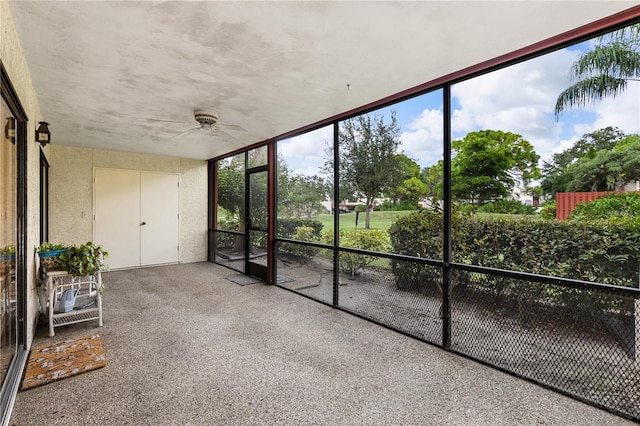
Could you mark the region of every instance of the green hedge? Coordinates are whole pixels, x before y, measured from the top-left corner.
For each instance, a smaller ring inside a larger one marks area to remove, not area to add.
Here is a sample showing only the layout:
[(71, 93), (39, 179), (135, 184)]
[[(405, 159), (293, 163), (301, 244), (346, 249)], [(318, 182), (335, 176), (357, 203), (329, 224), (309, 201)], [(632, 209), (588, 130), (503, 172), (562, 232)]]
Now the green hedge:
[(313, 229), (313, 241), (319, 240), (323, 226), (322, 222), (312, 219), (284, 218), (279, 218), (277, 221), (277, 237), (291, 239), (295, 239), (295, 235), (298, 227), (309, 227)]
[[(237, 238), (237, 234), (228, 233), (224, 232), (217, 232), (216, 235), (217, 248), (226, 248), (234, 246)], [(219, 220), (217, 229), (221, 230), (238, 232), (239, 228), (239, 222), (236, 218), (232, 218), (227, 220)]]
[[(388, 230), (393, 253), (422, 258), (441, 260), (443, 253), (443, 214), (437, 209), (420, 209), (396, 220)], [(403, 261), (392, 261), (391, 265), (397, 287), (401, 289), (409, 289), (432, 290), (440, 286), (440, 277), (434, 275), (430, 268), (425, 268), (421, 265)], [(452, 222), (454, 226), (454, 234), (452, 240), (452, 247), (455, 252), (464, 252), (467, 238), (467, 228), (462, 226), (456, 226), (462, 221), (467, 220), (470, 214), (458, 213), (452, 216)]]
[[(455, 262), (537, 274), (577, 279), (621, 286), (638, 287), (640, 261), (640, 226), (633, 223), (591, 223), (482, 218), (472, 215), (453, 214), (453, 253)], [(609, 298), (584, 291), (565, 289), (533, 283), (527, 286), (519, 281), (492, 276), (466, 273), (455, 275), (460, 277), (460, 283), (490, 292), (497, 297), (516, 297), (520, 307), (525, 302), (541, 302), (590, 310), (595, 314), (601, 309), (618, 307)], [(442, 259), (442, 213), (431, 210), (422, 210), (398, 219), (389, 230), (393, 251), (400, 254), (425, 258)], [(397, 286), (401, 288), (424, 289), (440, 284), (422, 268), (409, 262), (394, 262), (392, 266)]]
[(614, 193), (591, 201), (587, 203), (579, 203), (572, 212), (568, 219), (572, 221), (591, 221), (604, 220), (616, 222), (634, 222), (640, 225), (640, 192), (634, 191), (635, 192)]
[[(288, 253), (303, 260), (307, 260), (312, 258), (319, 252), (319, 248), (302, 244), (282, 242), (279, 246), (279, 251)], [(294, 235), (290, 238), (299, 241), (318, 242), (318, 238), (315, 233), (315, 229), (307, 226), (300, 226), (296, 228)]]
[[(297, 239), (301, 241), (319, 241), (323, 225), (319, 220), (305, 219), (286, 218), (282, 219), (278, 219), (277, 234), (279, 238)], [(222, 232), (217, 232), (217, 245), (219, 248), (226, 247), (233, 247), (239, 235)], [(219, 230), (239, 232), (240, 228), (240, 224), (238, 218), (233, 218), (226, 220), (219, 220), (217, 228)], [(259, 247), (266, 247), (267, 241), (267, 234), (262, 232), (257, 234), (253, 241), (254, 246)], [(308, 228), (311, 230), (306, 230), (301, 233), (297, 228)], [(297, 251), (298, 247), (290, 244), (290, 248)]]
[[(370, 229), (368, 230), (341, 230), (339, 233), (339, 246), (347, 248), (356, 248), (376, 252), (384, 252), (389, 250), (389, 238), (387, 232), (380, 230)], [(374, 256), (344, 252), (341, 252), (339, 258), (339, 266), (342, 272), (350, 275), (352, 278), (360, 274), (361, 269), (370, 264), (378, 258)], [(324, 232), (321, 237), (321, 243), (332, 245), (334, 237), (333, 232)]]

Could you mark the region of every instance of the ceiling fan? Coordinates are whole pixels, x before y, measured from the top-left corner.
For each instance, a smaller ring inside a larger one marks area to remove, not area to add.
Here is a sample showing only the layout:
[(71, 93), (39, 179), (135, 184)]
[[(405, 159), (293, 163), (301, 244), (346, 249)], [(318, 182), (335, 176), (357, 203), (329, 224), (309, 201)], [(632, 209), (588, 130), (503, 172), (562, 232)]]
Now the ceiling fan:
[[(194, 109), (194, 120), (198, 125), (175, 135), (171, 138), (176, 138), (199, 132), (206, 132), (211, 135), (214, 135), (218, 133), (223, 133), (228, 136), (233, 137), (233, 136), (223, 130), (229, 130), (239, 132), (246, 132), (246, 129), (238, 125), (218, 123), (219, 115), (216, 111), (208, 109)], [(149, 121), (167, 123), (191, 124), (187, 122), (166, 120), (165, 120), (150, 119)]]

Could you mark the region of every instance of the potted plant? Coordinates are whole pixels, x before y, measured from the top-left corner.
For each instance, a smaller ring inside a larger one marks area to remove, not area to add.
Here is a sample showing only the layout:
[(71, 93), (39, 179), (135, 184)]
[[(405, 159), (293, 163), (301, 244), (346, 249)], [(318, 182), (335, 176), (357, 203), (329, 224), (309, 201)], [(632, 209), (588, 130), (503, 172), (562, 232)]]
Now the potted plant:
[(69, 248), (63, 244), (55, 244), (44, 242), (40, 244), (37, 250), (40, 258), (41, 266), (45, 271), (53, 271), (62, 270), (62, 267), (59, 262), (59, 256)]
[(0, 249), (0, 275), (5, 275), (9, 273), (13, 269), (15, 265), (15, 257), (16, 249), (15, 245), (7, 245)]
[(104, 263), (104, 258), (108, 257), (108, 253), (101, 245), (97, 245), (92, 242), (88, 242), (81, 245), (76, 245), (70, 246), (60, 254), (58, 259), (62, 269), (72, 276), (78, 277), (82, 277), (94, 274), (95, 272), (109, 269)]

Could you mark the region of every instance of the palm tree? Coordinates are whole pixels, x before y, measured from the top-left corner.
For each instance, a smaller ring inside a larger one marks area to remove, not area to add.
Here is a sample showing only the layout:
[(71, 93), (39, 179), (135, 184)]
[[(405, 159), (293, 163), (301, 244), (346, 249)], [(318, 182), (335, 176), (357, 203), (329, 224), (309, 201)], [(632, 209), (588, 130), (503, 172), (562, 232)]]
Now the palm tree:
[(555, 115), (556, 121), (563, 110), (576, 106), (583, 106), (590, 102), (594, 102), (608, 96), (614, 97), (625, 90), (629, 80), (637, 81), (640, 76), (640, 24), (635, 24), (617, 31), (608, 36), (599, 37), (597, 44), (593, 50), (583, 53), (571, 67), (570, 76), (572, 80), (577, 80), (574, 84), (562, 92), (557, 99), (555, 109)]

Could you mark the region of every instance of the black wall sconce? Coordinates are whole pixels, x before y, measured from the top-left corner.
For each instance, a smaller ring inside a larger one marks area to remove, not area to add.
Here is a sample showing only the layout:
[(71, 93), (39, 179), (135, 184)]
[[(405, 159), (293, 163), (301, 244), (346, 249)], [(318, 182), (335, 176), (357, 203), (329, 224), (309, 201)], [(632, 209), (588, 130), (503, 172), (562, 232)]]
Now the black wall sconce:
[(7, 117), (7, 122), (5, 125), (5, 138), (11, 142), (13, 144), (15, 144), (16, 138), (16, 128), (15, 119), (12, 117)]
[(35, 135), (36, 141), (36, 142), (40, 143), (42, 147), (43, 147), (50, 143), (50, 132), (48, 128), (49, 123), (42, 121), (38, 123), (41, 125), (36, 129)]

